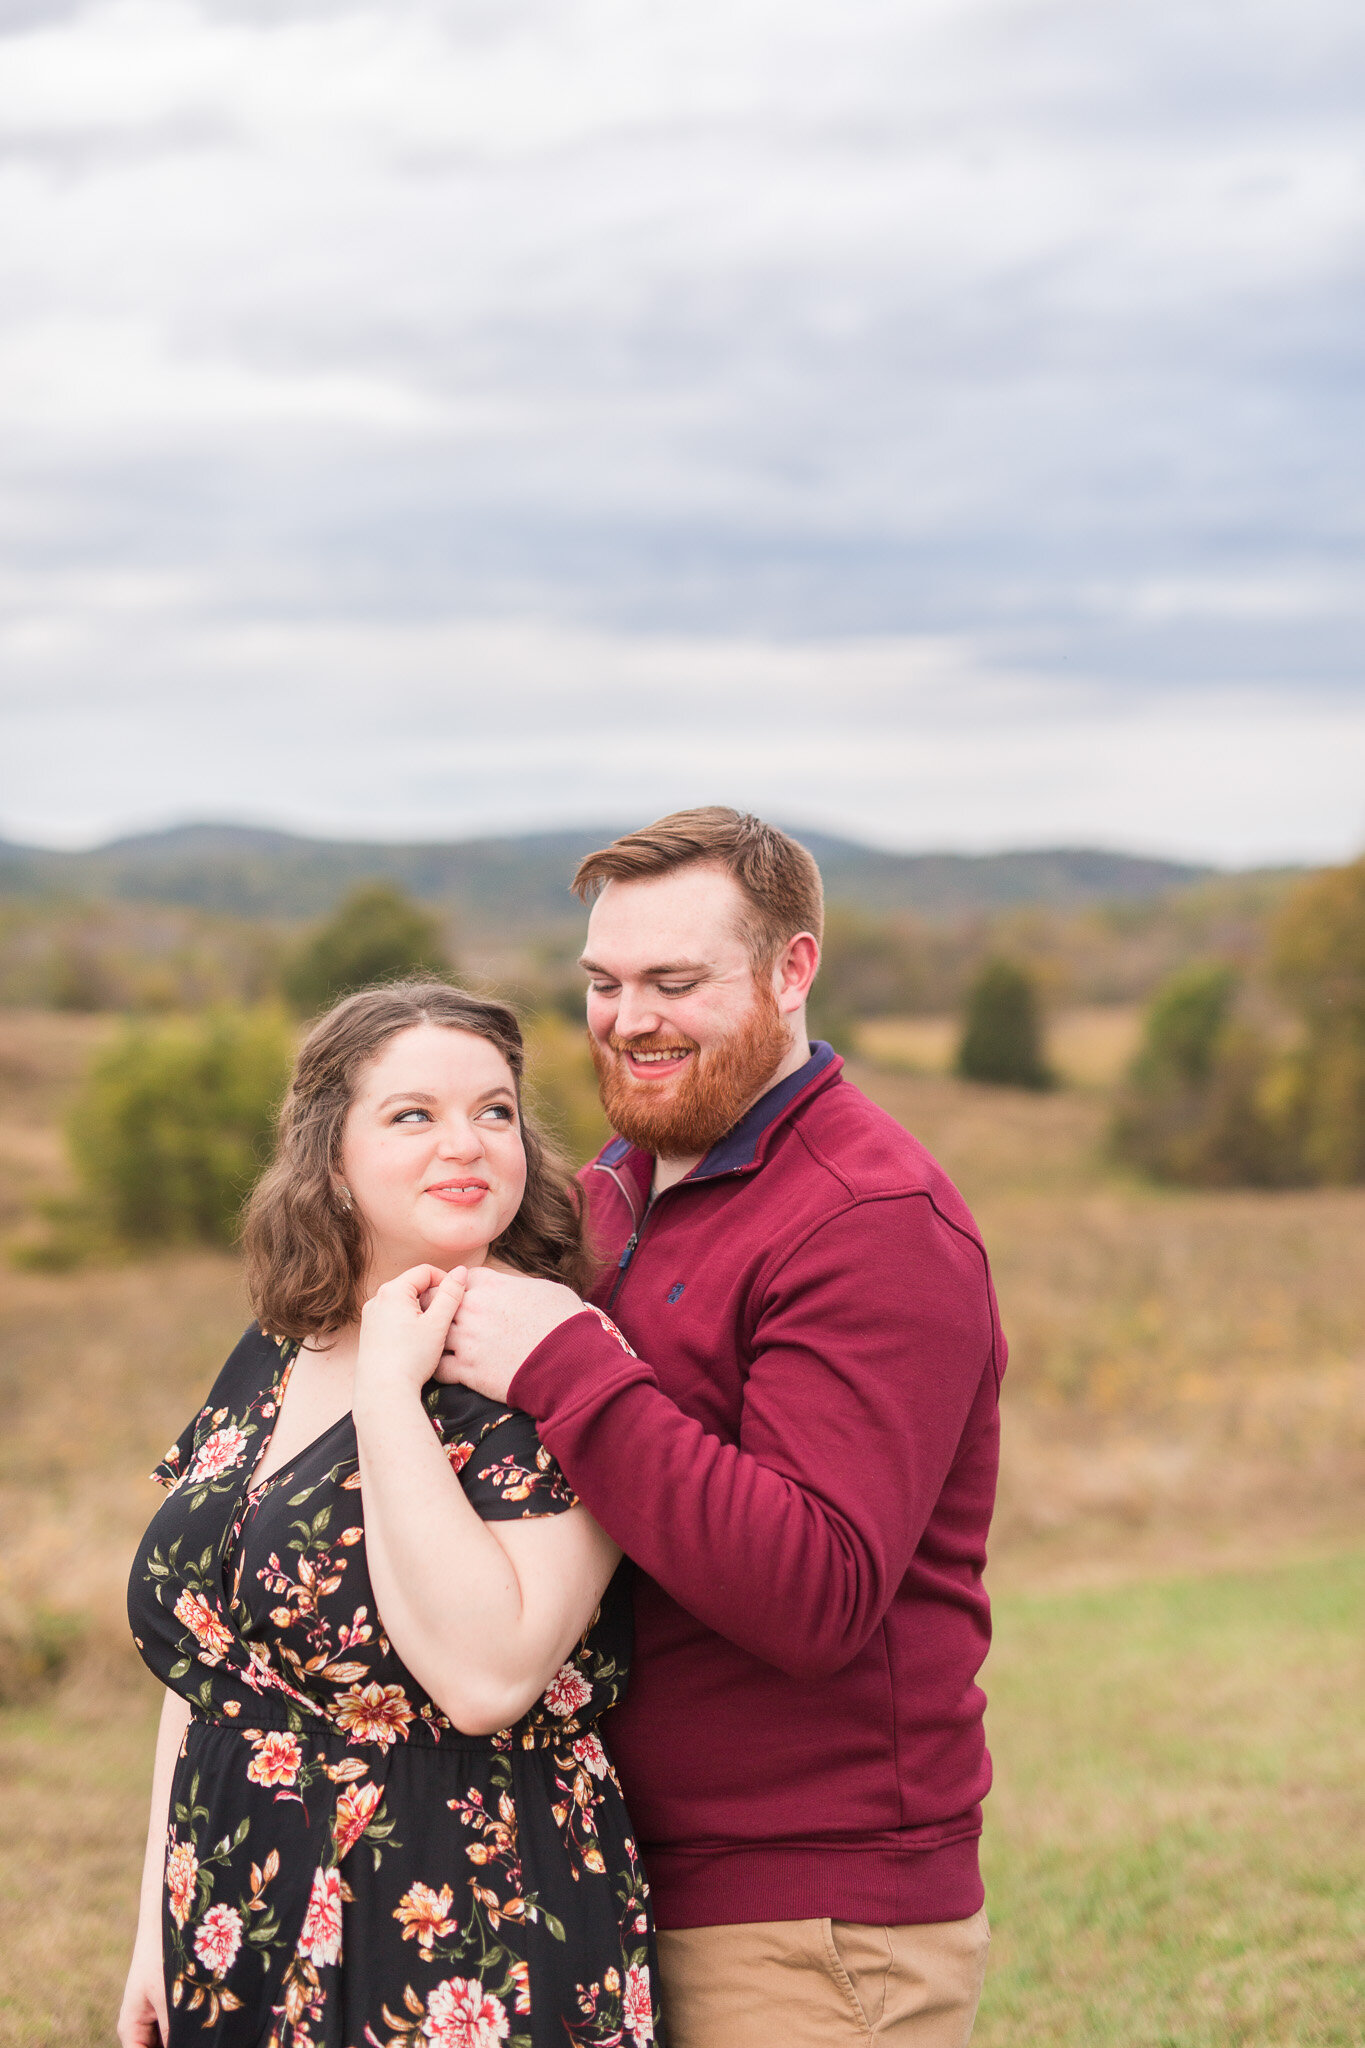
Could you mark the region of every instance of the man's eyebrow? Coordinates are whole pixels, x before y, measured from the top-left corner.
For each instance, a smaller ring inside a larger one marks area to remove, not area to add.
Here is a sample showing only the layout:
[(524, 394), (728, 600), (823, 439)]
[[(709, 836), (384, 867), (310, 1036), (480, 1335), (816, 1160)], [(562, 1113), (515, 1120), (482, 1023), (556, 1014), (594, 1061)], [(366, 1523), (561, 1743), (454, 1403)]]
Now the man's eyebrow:
[[(652, 965), (643, 970), (643, 978), (656, 979), (690, 975), (696, 976), (707, 972), (706, 962), (682, 961)], [(590, 974), (596, 974), (608, 979), (616, 979), (610, 971), (585, 957), (579, 959), (579, 967)]]

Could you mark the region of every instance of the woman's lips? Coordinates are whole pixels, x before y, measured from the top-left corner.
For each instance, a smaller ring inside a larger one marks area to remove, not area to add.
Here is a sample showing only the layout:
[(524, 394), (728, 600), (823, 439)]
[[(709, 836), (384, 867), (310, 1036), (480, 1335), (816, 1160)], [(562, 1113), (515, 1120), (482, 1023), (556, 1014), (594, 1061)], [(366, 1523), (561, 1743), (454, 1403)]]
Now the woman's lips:
[(462, 1207), (474, 1207), (490, 1193), (489, 1183), (476, 1179), (461, 1179), (428, 1186), (424, 1191), (449, 1206)]

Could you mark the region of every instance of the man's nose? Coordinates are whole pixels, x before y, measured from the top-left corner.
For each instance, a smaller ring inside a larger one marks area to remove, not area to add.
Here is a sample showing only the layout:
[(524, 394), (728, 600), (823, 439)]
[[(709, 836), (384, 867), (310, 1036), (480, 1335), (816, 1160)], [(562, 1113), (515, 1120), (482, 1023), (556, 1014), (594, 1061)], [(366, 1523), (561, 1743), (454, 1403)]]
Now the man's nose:
[(622, 990), (613, 1027), (620, 1038), (634, 1038), (660, 1030), (663, 1020), (658, 1005), (653, 1000), (649, 991)]

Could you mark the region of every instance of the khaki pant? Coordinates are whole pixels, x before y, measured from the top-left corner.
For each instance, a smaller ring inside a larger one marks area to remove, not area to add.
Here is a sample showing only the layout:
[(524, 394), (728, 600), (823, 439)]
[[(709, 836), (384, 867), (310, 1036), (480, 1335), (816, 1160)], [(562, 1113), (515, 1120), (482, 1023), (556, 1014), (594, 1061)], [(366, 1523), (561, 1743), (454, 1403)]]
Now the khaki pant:
[(984, 1977), (989, 1934), (985, 1908), (964, 1921), (887, 1928), (826, 1919), (768, 1922), (661, 1931), (657, 1939), (667, 2048), (838, 2048), (838, 2044), (877, 2044), (877, 2048), (967, 2048)]

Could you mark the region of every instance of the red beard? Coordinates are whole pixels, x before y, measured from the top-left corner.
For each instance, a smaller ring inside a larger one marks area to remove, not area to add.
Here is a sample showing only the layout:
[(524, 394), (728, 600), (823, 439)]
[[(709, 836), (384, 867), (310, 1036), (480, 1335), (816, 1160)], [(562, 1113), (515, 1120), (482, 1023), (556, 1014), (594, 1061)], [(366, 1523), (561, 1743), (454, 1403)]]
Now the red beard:
[[(755, 982), (755, 1000), (749, 1015), (730, 1035), (705, 1053), (680, 1034), (653, 1033), (622, 1040), (614, 1031), (603, 1044), (590, 1033), (589, 1040), (604, 1109), (613, 1130), (649, 1154), (671, 1158), (705, 1156), (759, 1096), (790, 1049), (791, 1040), (768, 984)], [(668, 1051), (683, 1047), (696, 1055), (683, 1080), (667, 1089), (631, 1078), (620, 1055), (626, 1052)]]

